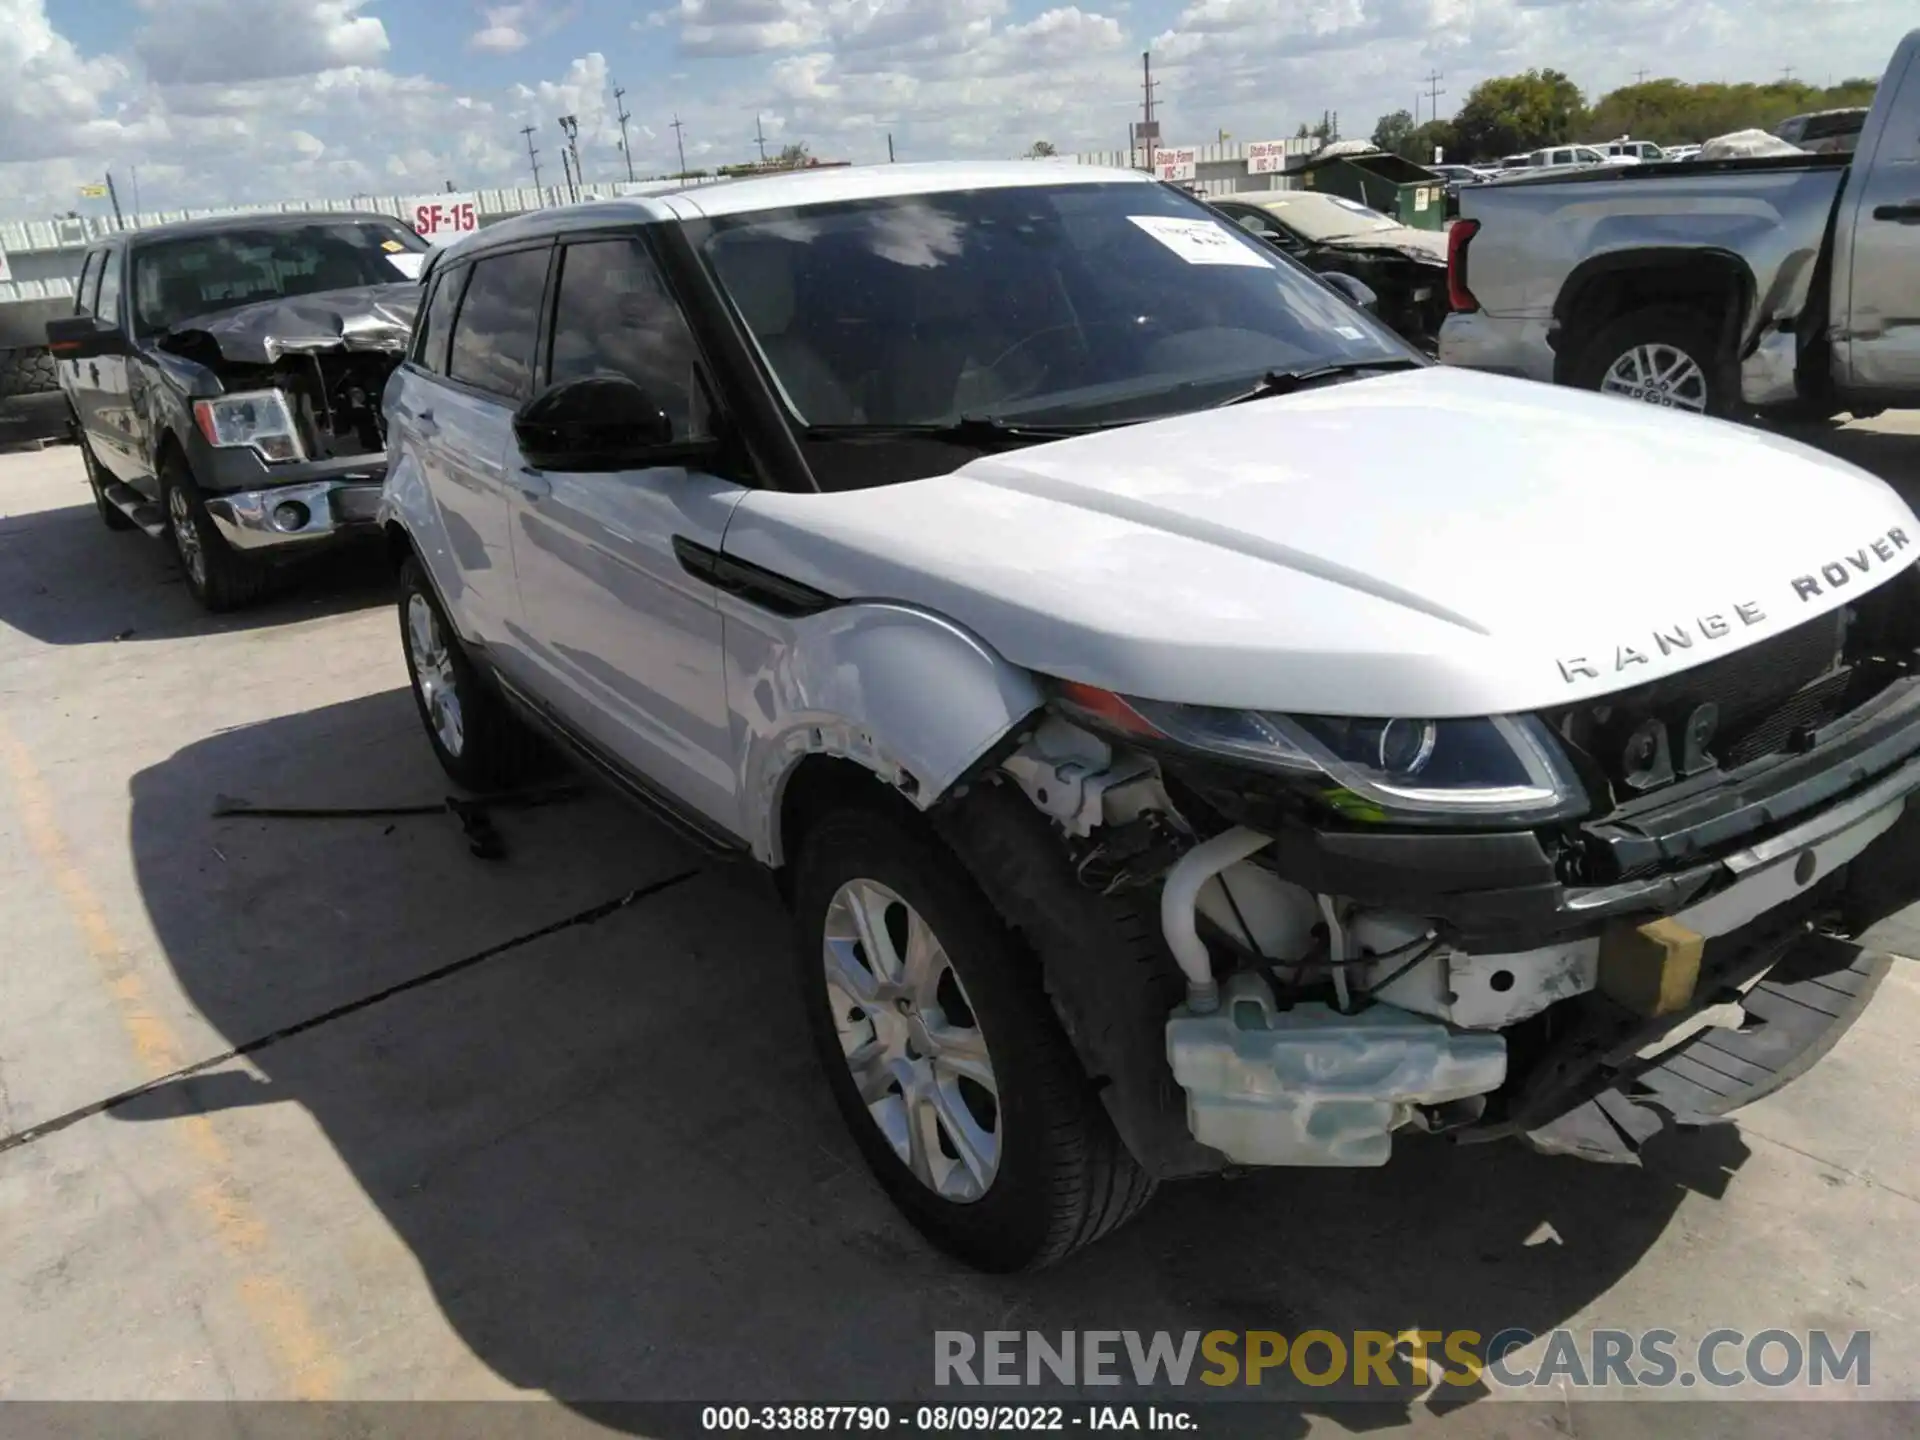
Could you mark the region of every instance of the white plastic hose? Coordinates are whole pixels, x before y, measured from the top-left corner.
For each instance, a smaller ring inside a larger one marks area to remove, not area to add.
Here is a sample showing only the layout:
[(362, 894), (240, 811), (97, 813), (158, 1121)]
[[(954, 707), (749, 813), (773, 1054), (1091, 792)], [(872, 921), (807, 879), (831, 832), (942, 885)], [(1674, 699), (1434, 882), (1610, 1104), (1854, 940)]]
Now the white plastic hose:
[(1197, 898), (1205, 882), (1268, 845), (1272, 838), (1245, 827), (1235, 827), (1191, 849), (1169, 870), (1162, 885), (1161, 917), (1165, 941), (1188, 981), (1187, 1009), (1194, 1014), (1211, 1013), (1219, 1008), (1218, 987), (1212, 973), (1209, 954), (1196, 929)]

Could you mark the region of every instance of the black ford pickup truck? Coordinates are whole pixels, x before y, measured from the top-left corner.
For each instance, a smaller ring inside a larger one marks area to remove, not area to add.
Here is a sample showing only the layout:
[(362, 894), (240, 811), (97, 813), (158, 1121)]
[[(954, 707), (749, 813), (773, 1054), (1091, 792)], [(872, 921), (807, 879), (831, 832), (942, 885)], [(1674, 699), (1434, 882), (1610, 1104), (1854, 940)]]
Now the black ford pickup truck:
[(376, 530), (372, 523), (386, 464), (382, 388), (404, 353), (419, 292), (417, 278), (429, 244), (399, 221), (385, 215), (332, 212), (253, 215), (183, 223), (112, 237), (88, 251), (71, 314), (46, 323), (48, 344), (74, 417), (87, 476), (103, 521), (112, 529), (139, 528), (175, 547), (191, 591), (209, 610), (235, 609), (261, 596), (275, 563)]

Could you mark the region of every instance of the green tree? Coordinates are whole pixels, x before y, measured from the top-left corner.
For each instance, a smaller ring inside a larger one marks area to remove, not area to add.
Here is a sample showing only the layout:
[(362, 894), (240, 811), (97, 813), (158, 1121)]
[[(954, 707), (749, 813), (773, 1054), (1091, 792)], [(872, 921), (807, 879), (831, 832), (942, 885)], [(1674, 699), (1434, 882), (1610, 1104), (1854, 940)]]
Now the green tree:
[(1378, 149), (1404, 155), (1408, 153), (1416, 128), (1412, 113), (1403, 109), (1380, 117), (1372, 133), (1371, 141)]
[(784, 146), (777, 157), (777, 163), (783, 166), (795, 168), (803, 167), (810, 163), (812, 157), (805, 141)]
[(1583, 95), (1567, 74), (1551, 69), (1534, 69), (1519, 75), (1493, 78), (1481, 83), (1471, 92), (1453, 121), (1462, 153), (1459, 157), (1487, 159), (1567, 141), (1585, 130), (1588, 118)]
[(1028, 151), (1028, 155), (1033, 158), (1044, 158), (1053, 157), (1058, 154), (1056, 146), (1051, 142), (1043, 139), (1035, 141)]
[(1860, 78), (1824, 88), (1794, 82), (1689, 84), (1673, 79), (1657, 79), (1611, 91), (1596, 103), (1584, 133), (1594, 139), (1610, 139), (1623, 135), (1664, 144), (1696, 143), (1738, 130), (1753, 128), (1770, 130), (1786, 117), (1809, 111), (1871, 105), (1877, 82)]

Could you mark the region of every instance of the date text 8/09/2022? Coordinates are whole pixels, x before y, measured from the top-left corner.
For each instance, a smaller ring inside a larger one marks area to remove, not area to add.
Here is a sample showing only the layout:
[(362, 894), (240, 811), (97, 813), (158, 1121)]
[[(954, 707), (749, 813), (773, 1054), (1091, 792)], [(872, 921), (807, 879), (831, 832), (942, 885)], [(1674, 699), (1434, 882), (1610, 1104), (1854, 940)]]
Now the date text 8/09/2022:
[(701, 1411), (701, 1428), (707, 1431), (836, 1431), (850, 1433), (901, 1432), (943, 1434), (970, 1432), (993, 1434), (1030, 1431), (1109, 1430), (1194, 1431), (1199, 1427), (1193, 1413), (1178, 1407), (1135, 1405), (981, 1405), (921, 1405), (911, 1410), (880, 1405), (814, 1405), (706, 1406)]

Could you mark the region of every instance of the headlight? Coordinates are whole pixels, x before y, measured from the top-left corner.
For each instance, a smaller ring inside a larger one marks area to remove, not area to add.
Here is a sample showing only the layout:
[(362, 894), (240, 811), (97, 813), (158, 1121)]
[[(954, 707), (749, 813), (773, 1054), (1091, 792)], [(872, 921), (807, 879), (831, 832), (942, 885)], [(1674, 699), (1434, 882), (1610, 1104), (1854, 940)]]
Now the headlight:
[(284, 395), (278, 389), (238, 393), (193, 402), (197, 426), (209, 444), (222, 448), (251, 447), (267, 462), (305, 459), (304, 447)]
[(1058, 704), (1078, 719), (1146, 744), (1188, 751), (1279, 774), (1349, 818), (1409, 824), (1506, 823), (1536, 824), (1581, 813), (1588, 804), (1583, 790), (1547, 726), (1529, 715), (1461, 719), (1361, 719), (1224, 709), (1131, 698), (1068, 681), (1055, 689)]

